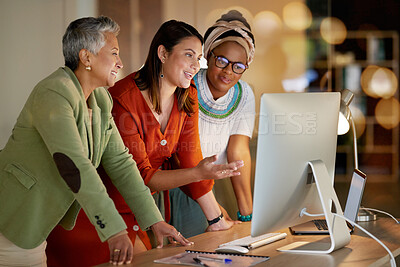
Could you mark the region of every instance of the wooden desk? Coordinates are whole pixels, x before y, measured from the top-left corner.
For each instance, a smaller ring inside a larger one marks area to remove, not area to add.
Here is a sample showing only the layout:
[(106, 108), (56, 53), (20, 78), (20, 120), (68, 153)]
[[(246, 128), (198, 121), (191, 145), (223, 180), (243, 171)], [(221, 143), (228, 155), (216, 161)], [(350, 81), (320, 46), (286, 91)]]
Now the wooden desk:
[[(352, 234), (350, 243), (345, 247), (327, 255), (313, 255), (286, 253), (275, 250), (284, 245), (299, 241), (316, 241), (331, 242), (328, 236), (309, 235), (297, 236), (291, 235), (287, 228), (279, 232), (285, 232), (289, 235), (284, 239), (250, 251), (248, 254), (257, 255), (267, 255), (271, 257), (268, 261), (259, 264), (256, 266), (322, 266), (326, 267), (335, 266), (347, 266), (351, 267), (364, 266), (390, 266), (388, 253), (381, 245), (358, 229)], [(183, 252), (187, 249), (205, 251), (213, 251), (219, 244), (231, 241), (246, 236), (250, 234), (251, 225), (250, 221), (236, 226), (226, 231), (205, 233), (188, 239), (196, 243), (192, 246), (187, 247), (177, 246), (167, 246), (161, 249), (154, 249), (135, 255), (132, 264), (122, 266), (156, 266), (161, 267), (165, 265), (153, 263), (153, 260), (171, 256)], [(394, 220), (387, 218), (380, 218), (376, 221), (370, 222), (360, 222), (360, 225), (365, 228), (382, 241), (392, 252), (395, 257), (400, 254), (400, 225), (396, 224)], [(98, 266), (104, 267), (113, 265), (106, 263)]]

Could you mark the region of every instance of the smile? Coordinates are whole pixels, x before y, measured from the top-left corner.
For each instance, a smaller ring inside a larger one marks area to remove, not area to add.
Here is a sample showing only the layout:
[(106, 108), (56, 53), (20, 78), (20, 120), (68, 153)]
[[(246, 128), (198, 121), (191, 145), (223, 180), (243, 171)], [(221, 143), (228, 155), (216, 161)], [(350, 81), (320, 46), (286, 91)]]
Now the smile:
[(192, 74), (188, 72), (184, 71), (184, 73), (187, 79), (191, 80), (193, 78), (193, 74)]
[(220, 76), (220, 80), (225, 83), (228, 84), (232, 81), (232, 80), (226, 77), (222, 76)]
[(118, 72), (116, 71), (111, 71), (111, 74), (115, 76), (117, 76)]

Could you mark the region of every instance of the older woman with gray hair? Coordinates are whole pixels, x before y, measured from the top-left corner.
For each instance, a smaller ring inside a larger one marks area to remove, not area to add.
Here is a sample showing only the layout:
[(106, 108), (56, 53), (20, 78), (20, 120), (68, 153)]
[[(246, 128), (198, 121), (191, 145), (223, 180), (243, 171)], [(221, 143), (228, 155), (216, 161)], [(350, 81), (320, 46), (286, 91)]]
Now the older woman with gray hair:
[[(101, 16), (97, 18), (89, 17), (76, 20), (69, 25), (63, 38), (63, 49), (65, 60), (65, 65), (37, 84), (30, 95), (15, 124), (12, 135), (0, 155), (0, 266), (46, 266), (46, 239), (52, 230), (59, 224), (68, 229), (73, 229), (79, 210), (82, 208), (95, 228), (100, 239), (107, 242), (110, 252), (105, 255), (114, 264), (128, 263), (132, 260), (133, 246), (126, 232), (126, 225), (109, 197), (96, 169), (101, 164), (136, 215), (141, 229), (152, 229), (160, 243), (165, 235), (185, 245), (192, 244), (177, 232), (175, 228), (165, 223), (148, 189), (144, 184), (136, 165), (122, 141), (111, 115), (112, 100), (104, 86), (114, 86), (117, 73), (123, 66), (120, 58), (117, 37), (119, 30), (119, 25), (109, 18)], [(100, 258), (100, 263), (106, 261)]]

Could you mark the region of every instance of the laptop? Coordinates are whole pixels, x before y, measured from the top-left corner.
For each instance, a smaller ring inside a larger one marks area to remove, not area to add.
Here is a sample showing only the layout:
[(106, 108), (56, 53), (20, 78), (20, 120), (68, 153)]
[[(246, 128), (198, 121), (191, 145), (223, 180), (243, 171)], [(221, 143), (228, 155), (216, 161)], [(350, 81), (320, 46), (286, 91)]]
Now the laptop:
[[(366, 174), (355, 168), (351, 182), (346, 204), (344, 212), (344, 217), (354, 222), (356, 221), (359, 209), (361, 202), (366, 180)], [(292, 234), (329, 234), (328, 228), (325, 219), (317, 219), (319, 220), (314, 220), (301, 224), (294, 226), (289, 228)], [(354, 225), (351, 224), (346, 221), (349, 228), (350, 233), (352, 233), (354, 229)]]

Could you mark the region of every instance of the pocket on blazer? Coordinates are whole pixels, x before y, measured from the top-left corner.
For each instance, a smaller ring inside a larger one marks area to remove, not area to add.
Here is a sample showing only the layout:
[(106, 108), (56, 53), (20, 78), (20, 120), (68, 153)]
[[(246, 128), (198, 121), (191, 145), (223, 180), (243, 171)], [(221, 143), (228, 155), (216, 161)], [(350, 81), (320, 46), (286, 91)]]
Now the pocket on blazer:
[(10, 163), (5, 166), (4, 170), (9, 173), (13, 175), (20, 183), (22, 185), (27, 189), (29, 190), (30, 189), (36, 184), (36, 180), (32, 174), (19, 164), (17, 163)]

